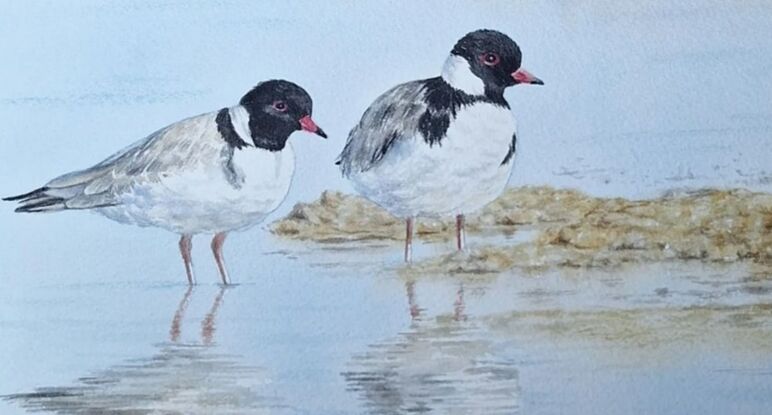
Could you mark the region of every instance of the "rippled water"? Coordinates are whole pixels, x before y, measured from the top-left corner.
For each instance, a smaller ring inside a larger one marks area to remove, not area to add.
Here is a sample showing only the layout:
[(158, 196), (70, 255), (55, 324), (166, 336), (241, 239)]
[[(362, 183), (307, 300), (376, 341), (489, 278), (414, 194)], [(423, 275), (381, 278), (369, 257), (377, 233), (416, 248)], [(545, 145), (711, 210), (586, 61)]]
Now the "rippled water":
[[(698, 263), (657, 264), (614, 270), (559, 270), (530, 274), (403, 277), (398, 244), (309, 245), (270, 239), (271, 248), (231, 267), (241, 284), (225, 289), (212, 285), (185, 288), (182, 275), (105, 278), (84, 275), (80, 282), (62, 281), (21, 285), (16, 292), (3, 291), (0, 327), (8, 340), (2, 343), (1, 413), (46, 411), (63, 414), (118, 413), (229, 413), (386, 414), (409, 413), (491, 414), (624, 413), (762, 413), (772, 407), (772, 284), (768, 269), (752, 263), (715, 267)], [(450, 249), (450, 243), (418, 246), (418, 259)]]

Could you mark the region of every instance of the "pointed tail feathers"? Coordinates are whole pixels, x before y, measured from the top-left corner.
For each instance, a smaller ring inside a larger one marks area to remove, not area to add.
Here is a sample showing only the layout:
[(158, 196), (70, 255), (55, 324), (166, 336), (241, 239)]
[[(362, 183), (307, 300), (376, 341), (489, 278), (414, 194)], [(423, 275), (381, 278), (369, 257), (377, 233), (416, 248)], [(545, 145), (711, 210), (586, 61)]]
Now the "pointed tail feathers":
[(30, 212), (28, 213), (55, 211), (66, 209), (65, 201), (62, 197), (58, 197), (47, 193), (50, 188), (43, 187), (27, 193), (15, 196), (4, 198), (1, 200), (8, 201), (12, 201), (20, 203), (20, 206), (15, 209), (16, 212)]
[(82, 184), (70, 187), (58, 189), (45, 186), (27, 193), (1, 199), (5, 201), (19, 202), (20, 206), (15, 209), (16, 212), (29, 213), (49, 212), (73, 209), (89, 209), (106, 207), (117, 205), (108, 192), (104, 192), (91, 195), (86, 195), (82, 193), (83, 188)]

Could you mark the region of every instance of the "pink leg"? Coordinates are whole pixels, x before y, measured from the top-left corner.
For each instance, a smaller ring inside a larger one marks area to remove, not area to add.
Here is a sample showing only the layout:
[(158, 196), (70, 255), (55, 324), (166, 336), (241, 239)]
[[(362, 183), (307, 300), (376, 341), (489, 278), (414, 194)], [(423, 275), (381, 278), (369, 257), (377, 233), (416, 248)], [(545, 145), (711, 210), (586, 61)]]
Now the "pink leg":
[(405, 247), (405, 251), (404, 258), (406, 263), (412, 263), (412, 242), (413, 234), (414, 218), (410, 217), (406, 219), (406, 230)]
[(230, 284), (230, 279), (227, 270), (225, 266), (222, 250), (227, 234), (226, 232), (222, 232), (215, 234), (212, 240), (211, 245), (212, 250), (220, 273), (223, 284), (226, 285)]
[(195, 279), (193, 271), (193, 267), (191, 254), (192, 246), (192, 235), (187, 234), (183, 234), (179, 242), (179, 247), (184, 263), (186, 271), (187, 278), (190, 286), (195, 284)]
[(465, 223), (465, 218), (463, 214), (459, 214), (456, 218), (456, 235), (457, 249), (462, 252), (465, 248), (465, 231), (464, 227)]

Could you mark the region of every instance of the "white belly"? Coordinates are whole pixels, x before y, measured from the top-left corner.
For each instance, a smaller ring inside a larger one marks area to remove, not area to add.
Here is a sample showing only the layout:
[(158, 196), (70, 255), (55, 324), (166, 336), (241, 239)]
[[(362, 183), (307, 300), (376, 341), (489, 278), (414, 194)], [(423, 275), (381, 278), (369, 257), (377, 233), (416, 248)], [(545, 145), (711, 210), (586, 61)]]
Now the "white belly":
[(257, 224), (278, 207), (287, 195), (294, 171), (294, 153), (289, 143), (282, 151), (274, 152), (249, 147), (235, 151), (233, 158), (235, 177), (229, 176), (219, 163), (210, 163), (206, 160), (187, 169), (181, 174), (164, 177), (158, 182), (137, 185), (122, 196), (122, 204), (115, 207), (100, 209), (99, 212), (116, 221), (144, 226), (157, 226), (174, 232), (190, 234), (220, 232), (241, 229)]
[(501, 194), (507, 183), (514, 164), (512, 160), (502, 166), (503, 160), (509, 150), (516, 127), (514, 117), (508, 109), (484, 103), (479, 103), (461, 110), (440, 145), (428, 146), (420, 136), (398, 142), (377, 166), (363, 173), (352, 174), (351, 178), (356, 189), (365, 196), (397, 216), (433, 216), (470, 213), (488, 204)]

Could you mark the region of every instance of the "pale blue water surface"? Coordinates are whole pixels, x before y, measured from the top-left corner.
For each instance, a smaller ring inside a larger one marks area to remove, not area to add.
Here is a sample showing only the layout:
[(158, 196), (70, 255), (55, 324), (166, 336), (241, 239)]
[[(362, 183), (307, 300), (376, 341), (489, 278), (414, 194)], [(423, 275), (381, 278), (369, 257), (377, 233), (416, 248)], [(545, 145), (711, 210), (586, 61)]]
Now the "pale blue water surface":
[[(772, 281), (764, 270), (748, 263), (721, 267), (692, 263), (672, 263), (608, 271), (514, 272), (498, 276), (450, 276), (398, 277), (400, 244), (327, 246), (285, 242), (263, 235), (261, 244), (250, 246), (241, 236), (234, 237), (229, 252), (237, 286), (224, 289), (210, 282), (218, 279), (204, 252), (198, 252), (200, 285), (188, 291), (172, 243), (139, 259), (174, 264), (169, 271), (143, 272), (131, 249), (116, 270), (105, 264), (112, 254), (84, 254), (81, 247), (45, 241), (40, 263), (16, 262), (4, 271), (14, 277), (14, 290), (3, 290), (0, 352), (4, 356), (0, 381), (3, 413), (22, 413), (21, 408), (50, 410), (59, 413), (224, 413), (390, 414), (395, 413), (702, 413), (763, 413), (772, 403)], [(418, 260), (452, 248), (447, 243), (419, 246)], [(29, 268), (53, 277), (47, 280), (28, 279)], [(70, 264), (57, 273), (51, 269), (59, 260)]]

